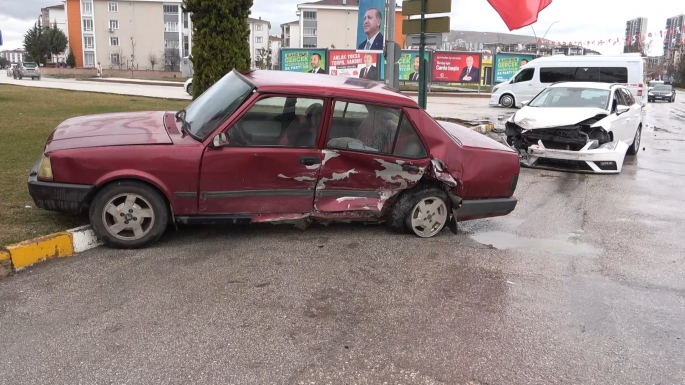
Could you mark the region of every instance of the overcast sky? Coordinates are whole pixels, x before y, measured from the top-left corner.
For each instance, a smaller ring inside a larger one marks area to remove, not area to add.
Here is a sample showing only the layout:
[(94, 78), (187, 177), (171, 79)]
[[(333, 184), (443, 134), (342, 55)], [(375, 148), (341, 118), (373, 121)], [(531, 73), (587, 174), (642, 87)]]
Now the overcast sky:
[[(658, 33), (665, 28), (666, 18), (685, 13), (685, 0), (552, 0), (552, 4), (541, 13), (538, 21), (533, 27), (539, 38), (543, 35), (552, 22), (559, 21), (551, 27), (545, 38), (556, 41), (601, 40), (623, 38), (626, 21), (640, 16), (648, 18), (648, 32)], [(3, 35), (4, 45), (0, 49), (13, 49), (22, 47), (23, 35), (39, 17), (41, 7), (60, 4), (60, 0), (0, 0), (0, 29)], [(486, 0), (452, 0), (451, 28), (455, 29), (494, 32), (509, 32), (505, 24)], [(260, 17), (271, 22), (271, 35), (280, 35), (280, 24), (296, 20), (296, 5), (307, 0), (254, 0), (251, 17)], [(607, 47), (589, 46), (605, 54), (618, 53), (622, 51), (622, 44)], [(651, 54), (659, 56), (662, 52), (662, 42), (655, 38)], [(525, 27), (512, 33), (533, 35), (532, 27)]]

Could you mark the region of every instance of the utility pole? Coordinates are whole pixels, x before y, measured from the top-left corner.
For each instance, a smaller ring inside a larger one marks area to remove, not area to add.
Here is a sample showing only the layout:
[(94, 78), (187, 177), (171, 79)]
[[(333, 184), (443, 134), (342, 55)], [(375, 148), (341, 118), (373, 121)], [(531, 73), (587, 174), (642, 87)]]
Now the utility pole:
[(395, 21), (396, 5), (395, 0), (389, 0), (388, 14), (387, 21), (388, 21), (386, 34), (387, 38), (386, 52), (387, 52), (385, 63), (385, 83), (389, 85), (393, 88), (395, 88), (395, 47)]
[(425, 110), (427, 105), (426, 74), (426, 67), (424, 58), (425, 52), (425, 24), (426, 0), (421, 0), (421, 21), (420, 30), (419, 69), (419, 74), (418, 103), (420, 107)]

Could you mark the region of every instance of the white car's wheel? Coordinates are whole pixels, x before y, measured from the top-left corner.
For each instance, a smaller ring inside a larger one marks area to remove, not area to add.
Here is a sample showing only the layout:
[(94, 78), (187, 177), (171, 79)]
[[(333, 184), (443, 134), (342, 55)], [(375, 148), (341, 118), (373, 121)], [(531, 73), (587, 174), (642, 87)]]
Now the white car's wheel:
[(500, 105), (505, 108), (512, 108), (515, 104), (515, 100), (513, 96), (509, 94), (504, 94), (500, 99)]
[(187, 87), (187, 90), (186, 90), (188, 94), (192, 96), (193, 94), (193, 88), (192, 83), (189, 83)]
[(630, 155), (636, 155), (638, 154), (641, 140), (641, 134), (642, 126), (640, 125), (636, 131), (636, 132), (633, 143), (628, 149), (627, 154)]

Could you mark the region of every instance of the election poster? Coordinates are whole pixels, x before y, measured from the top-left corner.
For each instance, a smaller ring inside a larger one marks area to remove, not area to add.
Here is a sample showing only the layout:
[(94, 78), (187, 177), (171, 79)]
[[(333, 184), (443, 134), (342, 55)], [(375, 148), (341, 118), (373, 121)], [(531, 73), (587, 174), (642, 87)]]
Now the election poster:
[(385, 40), (382, 32), (385, 30), (385, 12), (386, 0), (359, 0), (359, 4), (357, 34), (357, 51), (361, 52), (376, 53), (383, 53)]
[(376, 81), (380, 81), (379, 60), (379, 54), (358, 52), (354, 50), (329, 50), (328, 54), (329, 58), (328, 67), (330, 75), (363, 78)]
[(289, 49), (285, 48), (281, 50), (281, 57), (282, 69), (285, 71), (309, 73), (316, 73), (323, 74), (327, 73), (327, 67), (326, 63), (327, 57), (327, 50), (323, 49)]
[(481, 53), (477, 52), (460, 52), (438, 51), (433, 53), (432, 70), (432, 82), (461, 83), (479, 83), (481, 74)]
[[(420, 63), (419, 56), (419, 51), (409, 50), (402, 50), (400, 58), (398, 62), (399, 68), (399, 81), (409, 81), (418, 82), (419, 78), (419, 67)], [(426, 69), (426, 74), (428, 74), (428, 78), (430, 78), (430, 52), (424, 52), (424, 65)]]
[(494, 74), (494, 83), (497, 84), (507, 81), (517, 73), (520, 69), (523, 66), (534, 59), (534, 55), (507, 54), (497, 54), (495, 58), (494, 66), (493, 70)]

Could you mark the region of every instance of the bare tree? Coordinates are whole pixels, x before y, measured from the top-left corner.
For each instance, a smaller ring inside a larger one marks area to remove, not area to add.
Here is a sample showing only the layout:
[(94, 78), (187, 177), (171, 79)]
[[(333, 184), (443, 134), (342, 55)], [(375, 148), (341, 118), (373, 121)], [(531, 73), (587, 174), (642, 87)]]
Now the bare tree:
[(148, 61), (151, 67), (151, 69), (153, 72), (157, 63), (158, 65), (158, 59), (157, 55), (153, 52), (150, 52), (148, 55)]
[(114, 52), (110, 54), (110, 68), (112, 69), (117, 66), (120, 71), (123, 68), (124, 62), (126, 58), (123, 54), (123, 50), (120, 48)]
[(272, 65), (272, 58), (271, 49), (259, 48), (261, 49), (257, 49), (257, 56), (255, 61), (255, 65), (260, 69), (271, 69)]
[(165, 55), (166, 67), (167, 65), (169, 71), (176, 71), (177, 65), (180, 64), (181, 59), (180, 54), (178, 49), (173, 49), (166, 52)]
[(130, 39), (131, 43), (131, 67), (132, 71), (136, 66), (137, 68), (135, 61), (135, 49), (136, 43), (133, 37), (131, 35)]

